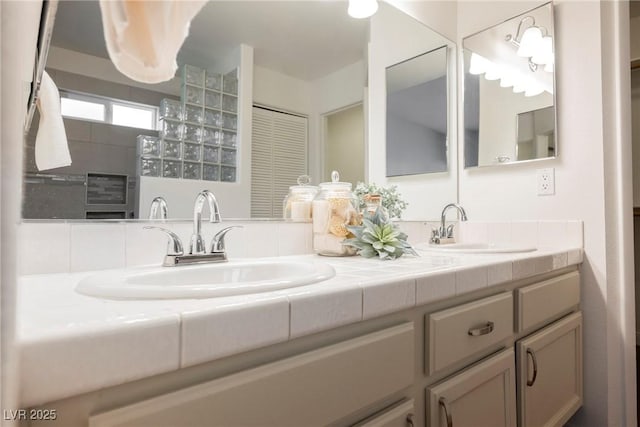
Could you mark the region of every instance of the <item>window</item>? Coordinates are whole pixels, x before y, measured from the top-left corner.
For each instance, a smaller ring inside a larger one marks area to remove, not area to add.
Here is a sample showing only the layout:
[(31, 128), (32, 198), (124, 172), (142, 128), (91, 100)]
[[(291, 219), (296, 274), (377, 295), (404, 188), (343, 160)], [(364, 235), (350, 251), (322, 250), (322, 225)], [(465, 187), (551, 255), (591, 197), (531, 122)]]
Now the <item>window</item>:
[(63, 116), (76, 119), (100, 122), (116, 125), (152, 130), (158, 130), (158, 107), (121, 100), (76, 92), (61, 90), (61, 112)]

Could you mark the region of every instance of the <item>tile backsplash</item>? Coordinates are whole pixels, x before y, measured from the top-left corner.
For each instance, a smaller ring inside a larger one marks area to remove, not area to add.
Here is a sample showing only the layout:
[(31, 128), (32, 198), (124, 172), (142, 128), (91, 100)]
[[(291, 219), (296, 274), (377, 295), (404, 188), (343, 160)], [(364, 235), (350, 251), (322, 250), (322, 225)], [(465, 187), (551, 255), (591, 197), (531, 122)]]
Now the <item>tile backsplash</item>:
[[(70, 222), (62, 223), (26, 222), (19, 225), (18, 253), (19, 271), (20, 275), (77, 272), (104, 269), (160, 264), (166, 252), (168, 237), (156, 230), (144, 230), (143, 226), (156, 225), (168, 228), (180, 236), (187, 251), (192, 231), (192, 221), (173, 221), (165, 223), (141, 221), (137, 222), (100, 222), (88, 223)], [(203, 223), (203, 232), (208, 246), (216, 231), (228, 226), (237, 225), (243, 227), (231, 231), (226, 238), (226, 248), (230, 258), (261, 257), (308, 254), (313, 253), (311, 223), (291, 223), (280, 221), (229, 221), (219, 224)], [(456, 228), (458, 242), (484, 242), (502, 244), (534, 245), (538, 247), (569, 246), (579, 248), (583, 246), (583, 221), (551, 221), (475, 222), (461, 222)], [(403, 221), (398, 224), (408, 234), (410, 243), (426, 242), (429, 238), (431, 228), (439, 226), (437, 222), (415, 221)]]

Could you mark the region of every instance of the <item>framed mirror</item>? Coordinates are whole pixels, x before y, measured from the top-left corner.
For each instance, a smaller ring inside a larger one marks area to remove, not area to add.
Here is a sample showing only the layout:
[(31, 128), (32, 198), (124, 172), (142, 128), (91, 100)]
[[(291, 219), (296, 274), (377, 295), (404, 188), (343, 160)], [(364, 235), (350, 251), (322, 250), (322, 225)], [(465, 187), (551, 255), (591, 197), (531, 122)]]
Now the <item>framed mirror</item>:
[(464, 163), (466, 168), (501, 165), (552, 158), (558, 156), (558, 143), (556, 127), (555, 93), (554, 24), (552, 3), (548, 3), (499, 24), (463, 39), (464, 78)]
[(447, 96), (448, 92), (447, 67), (447, 47), (443, 46), (387, 68), (386, 73), (387, 104), (386, 121), (386, 176), (398, 176), (445, 172), (447, 168), (447, 139), (448, 126), (447, 115), (448, 107)]
[[(72, 166), (39, 172), (34, 163), (34, 143), (38, 125), (37, 114), (26, 136), (23, 202), (23, 219), (102, 220), (148, 219), (153, 198), (160, 196), (167, 200), (169, 219), (191, 219), (195, 195), (205, 187), (216, 194), (224, 218), (282, 218), (282, 200), (299, 175), (311, 175), (313, 184), (328, 180), (331, 169), (358, 163), (349, 159), (361, 159), (360, 170), (340, 173), (355, 183), (366, 180), (387, 185), (370, 172), (378, 167), (367, 160), (371, 153), (384, 157), (384, 147), (370, 143), (371, 126), (365, 114), (371, 104), (385, 101), (384, 93), (367, 91), (370, 65), (367, 55), (372, 21), (349, 18), (346, 2), (306, 1), (209, 1), (192, 22), (189, 35), (179, 53), (176, 78), (160, 84), (150, 85), (132, 81), (118, 72), (109, 60), (105, 46), (98, 1), (59, 1), (46, 70), (60, 90)], [(376, 19), (392, 14), (393, 27), (377, 25), (376, 36), (385, 46), (374, 43), (374, 57), (395, 50), (407, 58), (443, 45), (440, 35), (392, 6), (382, 3)], [(403, 40), (430, 40), (417, 52), (394, 48), (391, 35), (401, 27)], [(456, 200), (455, 185), (446, 187), (443, 199)], [(416, 194), (401, 189), (404, 197), (411, 205)], [(219, 121), (209, 122), (209, 114), (215, 114)], [(430, 213), (416, 209), (422, 219)], [(356, 134), (361, 140), (352, 145)], [(383, 67), (401, 61), (397, 58)]]

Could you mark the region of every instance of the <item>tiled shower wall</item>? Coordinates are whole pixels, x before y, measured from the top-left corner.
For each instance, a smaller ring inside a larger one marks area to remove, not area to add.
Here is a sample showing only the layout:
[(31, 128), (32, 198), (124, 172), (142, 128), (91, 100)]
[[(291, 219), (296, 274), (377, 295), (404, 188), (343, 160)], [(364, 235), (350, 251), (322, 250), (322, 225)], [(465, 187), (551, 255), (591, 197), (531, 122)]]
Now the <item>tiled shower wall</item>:
[[(19, 225), (18, 248), (19, 274), (65, 273), (114, 268), (119, 268), (161, 263), (166, 252), (167, 237), (159, 231), (142, 229), (153, 223), (146, 221), (133, 222), (104, 222), (100, 223), (62, 222), (26, 222)], [(227, 251), (230, 258), (263, 257), (308, 254), (313, 254), (311, 224), (276, 221), (236, 221), (228, 220), (220, 224), (203, 223), (203, 234), (209, 246), (215, 231), (227, 226), (236, 225), (243, 227), (231, 231), (226, 238)], [(582, 248), (582, 221), (530, 221), (526, 222), (487, 223), (465, 222), (458, 225), (459, 241), (549, 247)], [(410, 243), (427, 242), (432, 227), (438, 226), (436, 222), (412, 221), (403, 221), (398, 224), (409, 236)], [(179, 235), (187, 251), (192, 229), (192, 221), (174, 221), (163, 223), (157, 221), (152, 224), (170, 229)]]
[[(85, 219), (85, 210), (96, 211), (125, 211), (127, 219), (134, 210), (137, 197), (135, 190), (136, 164), (136, 137), (142, 133), (157, 132), (109, 124), (64, 118), (64, 123), (68, 139), (72, 162), (71, 166), (44, 171), (44, 174), (74, 175), (80, 177), (84, 176), (88, 173), (106, 173), (126, 175), (130, 178), (126, 205), (97, 206), (86, 207), (86, 189), (82, 181), (63, 182), (59, 181), (50, 181), (40, 184), (27, 183), (24, 190), (23, 217), (28, 219), (49, 218)], [(57, 70), (46, 69), (60, 89), (66, 89), (145, 104), (158, 106), (163, 98), (180, 99), (176, 96), (97, 79)], [(25, 173), (38, 173), (34, 159), (34, 148), (39, 119), (35, 117), (26, 139), (25, 156)]]

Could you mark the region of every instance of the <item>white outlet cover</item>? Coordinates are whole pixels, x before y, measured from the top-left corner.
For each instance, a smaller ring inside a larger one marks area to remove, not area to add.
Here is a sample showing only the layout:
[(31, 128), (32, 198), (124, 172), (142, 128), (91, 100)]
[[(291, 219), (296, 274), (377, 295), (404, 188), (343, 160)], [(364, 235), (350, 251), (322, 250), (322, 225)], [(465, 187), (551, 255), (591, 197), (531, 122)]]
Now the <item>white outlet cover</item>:
[(554, 168), (546, 168), (542, 169), (537, 169), (537, 192), (539, 196), (548, 195), (555, 195), (555, 172)]

